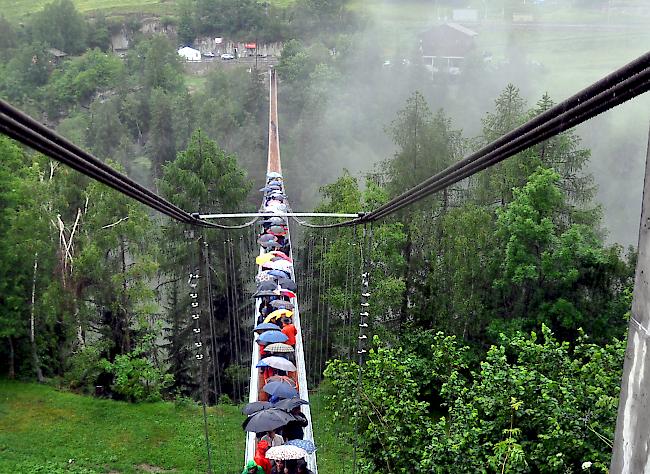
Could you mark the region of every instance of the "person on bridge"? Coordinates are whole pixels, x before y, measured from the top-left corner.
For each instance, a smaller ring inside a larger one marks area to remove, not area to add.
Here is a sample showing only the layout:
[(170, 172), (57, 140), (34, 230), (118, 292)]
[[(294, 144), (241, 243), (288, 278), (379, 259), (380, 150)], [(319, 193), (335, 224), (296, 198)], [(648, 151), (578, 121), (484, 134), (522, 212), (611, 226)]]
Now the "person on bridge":
[(276, 434), (275, 430), (270, 430), (272, 431), (268, 431), (266, 435), (262, 437), (262, 442), (266, 441), (271, 447), (273, 447), (280, 446), (284, 444), (284, 439), (281, 435), (277, 434)]
[(301, 412), (300, 407), (296, 407), (290, 412), (294, 419), (286, 424), (283, 428), (282, 432), (285, 440), (287, 441), (295, 439), (304, 439), (304, 432), (303, 428), (308, 425), (308, 421), (305, 415)]
[(254, 460), (249, 460), (241, 474), (265, 474), (265, 472), (263, 468), (257, 464)]
[(281, 331), (288, 337), (287, 341), (285, 343), (291, 346), (295, 346), (296, 342), (297, 329), (296, 328), (291, 321), (291, 319), (284, 317), (286, 318), (282, 318), (282, 327)]
[(265, 474), (271, 474), (272, 466), (270, 460), (266, 458), (266, 452), (269, 448), (269, 442), (262, 440), (257, 445), (257, 446), (254, 458), (255, 463), (263, 468)]
[(308, 469), (307, 463), (303, 460), (299, 460), (297, 463), (297, 467), (296, 472), (298, 474), (313, 474), (313, 472), (312, 471)]
[(272, 470), (272, 474), (284, 474), (287, 472), (286, 468), (286, 464), (284, 460), (275, 460), (275, 465)]

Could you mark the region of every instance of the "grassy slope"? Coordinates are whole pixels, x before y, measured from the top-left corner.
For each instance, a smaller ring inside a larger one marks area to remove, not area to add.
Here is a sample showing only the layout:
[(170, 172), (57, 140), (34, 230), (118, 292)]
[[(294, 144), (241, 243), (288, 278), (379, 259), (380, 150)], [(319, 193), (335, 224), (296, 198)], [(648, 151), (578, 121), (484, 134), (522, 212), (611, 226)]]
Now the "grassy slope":
[[(127, 473), (142, 472), (159, 468), (179, 473), (206, 472), (207, 466), (203, 433), (203, 422), (200, 407), (176, 407), (173, 403), (135, 404), (98, 399), (58, 391), (48, 386), (0, 380), (0, 472), (40, 473), (73, 472), (93, 473), (98, 472)], [(240, 474), (243, 463), (244, 436), (240, 425), (243, 418), (237, 406), (220, 406), (209, 409), (209, 421), (215, 471), (224, 474)], [(349, 468), (351, 456), (327, 417), (327, 412), (322, 405), (322, 397), (316, 396), (313, 401), (316, 422), (315, 429), (319, 446), (319, 466), (322, 472), (333, 474), (345, 472), (345, 463)]]
[[(178, 0), (72, 0), (80, 12), (87, 13), (99, 10), (103, 11), (109, 14), (114, 14), (119, 15), (133, 13), (138, 13), (158, 15), (162, 16), (174, 14), (177, 10)], [(54, 0), (0, 0), (0, 11), (6, 17), (11, 20), (21, 20), (27, 18), (30, 14), (40, 10), (45, 5), (52, 2)], [(282, 6), (292, 3), (295, 0), (270, 0), (271, 3)]]

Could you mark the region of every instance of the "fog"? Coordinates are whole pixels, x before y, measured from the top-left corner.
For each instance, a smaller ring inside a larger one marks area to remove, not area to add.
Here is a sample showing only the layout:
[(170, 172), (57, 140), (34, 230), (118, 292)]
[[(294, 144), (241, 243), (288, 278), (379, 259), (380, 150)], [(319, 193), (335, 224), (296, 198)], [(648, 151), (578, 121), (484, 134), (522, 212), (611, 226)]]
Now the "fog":
[[(434, 74), (421, 65), (417, 35), (436, 24), (444, 23), (440, 8), (413, 1), (420, 9), (410, 17), (393, 2), (369, 2), (375, 6), (358, 12), (366, 19), (364, 26), (335, 57), (344, 72), (341, 77), (329, 77), (316, 92), (324, 92), (326, 96), (312, 117), (292, 109), (291, 89), (281, 89), (280, 101), (282, 154), (290, 190), (294, 208), (306, 209), (318, 202), (318, 186), (335, 180), (346, 169), (358, 177), (371, 170), (376, 163), (391, 156), (395, 149), (385, 131), (410, 95), (417, 90), (425, 95), (433, 111), (442, 108), (453, 121), (453, 126), (470, 138), (480, 134), (482, 117), (493, 108), (493, 101), (509, 82), (517, 85), (530, 108), (547, 91), (557, 103), (648, 50), (650, 35), (638, 19), (650, 11), (650, 0), (633, 2), (648, 7), (635, 10), (635, 15), (624, 15), (625, 11), (611, 8), (608, 22), (602, 11), (584, 10), (592, 24), (582, 23), (582, 10), (572, 11), (574, 17), (560, 23), (539, 19), (532, 24), (515, 24), (496, 18), (463, 25), (476, 31), (475, 47), (460, 75)], [(650, 97), (645, 95), (591, 120), (575, 130), (593, 154), (588, 171), (592, 173), (598, 188), (595, 202), (603, 207), (603, 222), (609, 242), (636, 245), (638, 231), (649, 118)], [(548, 14), (554, 14), (552, 1), (547, 3)]]

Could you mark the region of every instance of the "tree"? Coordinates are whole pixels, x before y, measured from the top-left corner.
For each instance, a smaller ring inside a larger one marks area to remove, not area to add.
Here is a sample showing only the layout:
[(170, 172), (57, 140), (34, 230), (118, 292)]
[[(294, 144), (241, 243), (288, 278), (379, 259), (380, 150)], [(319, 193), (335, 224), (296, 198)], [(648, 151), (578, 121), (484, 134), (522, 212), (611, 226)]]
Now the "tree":
[[(143, 85), (150, 91), (154, 89), (159, 88), (167, 92), (177, 92), (181, 90), (183, 86), (182, 65), (175, 49), (169, 39), (162, 35), (157, 35), (139, 45), (130, 57), (131, 67), (141, 70), (143, 77)], [(141, 58), (145, 58), (143, 62)]]
[[(501, 314), (508, 319), (512, 318), (529, 328), (543, 322), (559, 331), (570, 330), (571, 334), (580, 327), (586, 328), (596, 337), (610, 336), (612, 328), (620, 328), (625, 326), (623, 314), (612, 310), (620, 296), (620, 286), (612, 283), (618, 278), (620, 258), (615, 248), (613, 252), (605, 249), (593, 230), (586, 225), (574, 224), (566, 229), (562, 223), (563, 196), (557, 185), (560, 179), (559, 175), (550, 169), (539, 168), (524, 187), (513, 189), (513, 201), (502, 209), (497, 210), (496, 235), (501, 256), (497, 257), (501, 263), (500, 277), (494, 282), (502, 290), (504, 298)], [(596, 283), (594, 275), (599, 275), (608, 282), (603, 285)], [(592, 305), (595, 300), (604, 305), (599, 308)]]
[(86, 38), (87, 28), (83, 17), (76, 9), (72, 0), (59, 0), (48, 4), (39, 12), (35, 14), (30, 25), (30, 30), (33, 40), (46, 44), (70, 54), (82, 53), (86, 46)]
[(171, 94), (160, 88), (153, 90), (151, 94), (150, 109), (151, 118), (150, 123), (149, 137), (147, 141), (147, 152), (153, 165), (153, 171), (154, 179), (159, 179), (162, 174), (162, 169), (165, 164), (174, 160), (176, 153), (176, 146), (174, 128), (174, 119), (172, 111), (173, 104)]
[[(186, 150), (179, 152), (175, 160), (164, 165), (159, 187), (163, 196), (181, 208), (199, 212), (231, 212), (242, 207), (251, 185), (244, 170), (238, 166), (236, 157), (227, 153), (198, 129), (192, 136)], [(210, 271), (203, 266), (203, 260), (198, 248), (199, 240), (193, 229), (173, 223), (163, 226), (162, 271), (171, 284), (168, 317), (169, 330), (166, 336), (169, 353), (168, 362), (181, 390), (187, 392), (197, 387), (197, 373), (186, 358), (192, 335), (186, 312), (190, 301), (182, 286), (189, 272), (200, 271)], [(210, 353), (217, 352), (220, 366), (216, 366), (217, 361), (210, 357), (211, 371), (221, 371), (230, 364), (236, 364), (235, 353), (223, 347), (244, 336), (229, 325), (225, 302), (226, 294), (232, 294), (234, 282), (241, 288), (241, 270), (236, 268), (227, 280), (223, 272), (217, 272), (212, 279), (215, 313), (214, 327), (215, 339), (209, 339), (203, 334), (210, 334), (211, 324), (207, 317), (201, 318), (203, 343)], [(223, 236), (212, 232), (205, 232), (200, 241), (210, 246), (213, 269), (226, 268)], [(207, 306), (207, 289), (203, 286), (202, 297)], [(207, 316), (207, 310), (202, 313)]]

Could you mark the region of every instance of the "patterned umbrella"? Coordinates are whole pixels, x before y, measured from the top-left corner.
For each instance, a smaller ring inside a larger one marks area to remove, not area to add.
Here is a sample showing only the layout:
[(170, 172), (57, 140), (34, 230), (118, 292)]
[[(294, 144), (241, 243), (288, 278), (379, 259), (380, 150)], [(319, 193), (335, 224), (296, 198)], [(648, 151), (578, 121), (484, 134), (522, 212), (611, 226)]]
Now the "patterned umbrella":
[(305, 450), (309, 454), (311, 454), (317, 450), (315, 445), (312, 441), (308, 440), (300, 439), (294, 439), (296, 440), (291, 440), (286, 443), (287, 446), (296, 446), (300, 448)]
[(283, 445), (270, 448), (266, 453), (266, 458), (273, 460), (287, 460), (307, 458), (308, 454), (305, 450), (296, 446), (288, 445)]
[(265, 351), (271, 353), (288, 353), (293, 352), (295, 351), (293, 347), (287, 344), (281, 343), (272, 343), (274, 344), (270, 344), (265, 347)]
[(273, 281), (276, 277), (273, 275), (268, 272), (270, 271), (265, 271), (258, 273), (255, 278), (255, 280), (257, 283), (265, 281)]

